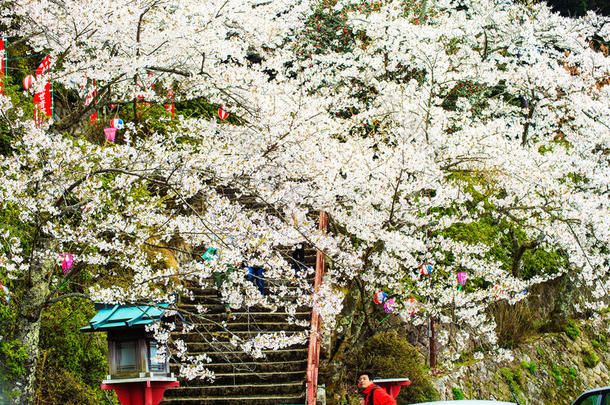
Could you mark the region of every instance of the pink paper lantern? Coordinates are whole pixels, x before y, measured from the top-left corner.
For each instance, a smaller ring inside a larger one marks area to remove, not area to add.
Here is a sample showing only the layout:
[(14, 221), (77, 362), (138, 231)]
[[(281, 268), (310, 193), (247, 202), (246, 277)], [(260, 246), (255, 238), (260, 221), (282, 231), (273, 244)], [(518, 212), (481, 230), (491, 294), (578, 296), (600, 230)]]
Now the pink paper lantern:
[(458, 284), (459, 282), (460, 286), (464, 286), (468, 278), (468, 273), (464, 272), (458, 272), (457, 274), (458, 280)]
[(110, 127), (104, 129), (105, 136), (107, 140), (107, 141), (112, 142), (116, 141), (115, 140), (117, 129), (115, 128)]
[(23, 87), (27, 90), (32, 86), (34, 79), (35, 78), (31, 75), (28, 75), (23, 78)]
[(218, 115), (221, 120), (225, 120), (228, 116), (229, 114), (227, 111), (228, 108), (227, 107), (223, 105), (218, 110)]
[(393, 298), (389, 298), (384, 302), (383, 306), (385, 313), (389, 314), (393, 313), (393, 307), (395, 303), (395, 299)]
[(73, 255), (70, 253), (62, 253), (60, 256), (62, 257), (62, 261), (61, 266), (64, 274), (68, 273), (73, 263)]

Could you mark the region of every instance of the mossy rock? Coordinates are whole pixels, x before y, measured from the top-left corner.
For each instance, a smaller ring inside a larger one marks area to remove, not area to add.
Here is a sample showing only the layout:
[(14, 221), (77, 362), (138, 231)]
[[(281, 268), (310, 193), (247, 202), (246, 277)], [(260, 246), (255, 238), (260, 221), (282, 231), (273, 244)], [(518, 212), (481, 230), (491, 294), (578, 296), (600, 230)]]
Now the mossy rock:
[(433, 386), (429, 377), (424, 371), (424, 360), (418, 351), (402, 337), (395, 332), (381, 332), (367, 340), (363, 347), (348, 365), (350, 369), (354, 370), (354, 374), (349, 376), (355, 381), (357, 371), (367, 370), (372, 372), (376, 378), (397, 378), (406, 377), (410, 379), (411, 385), (402, 388), (400, 394), (397, 399), (397, 403), (413, 403), (439, 399), (439, 395)]

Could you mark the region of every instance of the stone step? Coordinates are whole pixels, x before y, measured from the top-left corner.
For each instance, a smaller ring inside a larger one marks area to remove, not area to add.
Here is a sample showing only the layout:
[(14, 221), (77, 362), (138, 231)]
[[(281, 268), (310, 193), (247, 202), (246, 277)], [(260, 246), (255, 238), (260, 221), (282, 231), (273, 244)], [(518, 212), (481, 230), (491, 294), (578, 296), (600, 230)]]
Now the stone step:
[[(306, 372), (305, 367), (301, 370), (275, 371), (258, 372), (260, 371), (248, 372), (244, 371), (236, 372), (231, 372), (215, 373), (215, 377), (214, 384), (223, 385), (239, 385), (255, 383), (267, 381), (271, 383), (288, 382), (298, 380), (304, 380)], [(201, 383), (197, 383), (197, 380), (181, 380), (181, 385), (186, 386), (200, 385)], [(173, 368), (169, 369), (176, 374), (177, 369)]]
[(235, 384), (235, 385), (255, 382), (256, 381), (267, 381), (276, 383), (293, 381), (300, 379), (304, 380), (306, 372), (305, 367), (301, 370), (293, 371), (252, 372), (242, 372), (220, 373), (215, 373), (215, 383), (220, 384)]
[(280, 383), (273, 382), (267, 383), (254, 383), (238, 385), (222, 385), (216, 384), (206, 385), (201, 383), (193, 386), (182, 386), (166, 391), (165, 398), (186, 397), (190, 398), (216, 396), (222, 393), (224, 396), (234, 397), (260, 395), (266, 395), (270, 396), (275, 395), (290, 395), (299, 396), (305, 391), (305, 382), (299, 381)]
[(278, 322), (241, 322), (230, 319), (226, 320), (222, 320), (219, 322), (200, 322), (194, 324), (194, 328), (192, 333), (203, 333), (207, 332), (211, 333), (228, 331), (233, 332), (250, 332), (254, 333), (259, 332), (269, 332), (278, 331), (297, 332), (307, 330), (309, 325), (298, 325), (281, 320)]
[(224, 396), (210, 397), (188, 398), (182, 398), (178, 397), (174, 398), (169, 398), (160, 403), (163, 405), (301, 405), (305, 404), (305, 399), (304, 394), (298, 396), (292, 395), (258, 396)]
[[(205, 367), (215, 373), (246, 372), (261, 372), (284, 371), (303, 371), (306, 367), (307, 359), (305, 358), (282, 361), (249, 361), (217, 362), (206, 364)], [(176, 369), (181, 365), (171, 363), (170, 366)]]
[[(242, 353), (241, 358), (249, 355), (238, 349), (239, 348), (232, 345), (227, 341), (218, 341), (202, 341), (186, 342), (188, 353), (205, 353), (209, 355), (216, 353)], [(293, 345), (282, 350), (297, 351), (307, 348), (307, 343), (300, 345)], [(267, 356), (273, 356), (273, 351), (267, 354), (267, 351), (263, 351)], [(269, 357), (266, 359), (271, 360)]]
[[(175, 340), (177, 338), (182, 340), (186, 343), (192, 343), (209, 340), (215, 340), (219, 342), (227, 342), (234, 337), (242, 339), (248, 339), (253, 338), (258, 335), (266, 335), (275, 333), (279, 331), (265, 330), (253, 330), (249, 331), (221, 331), (215, 332), (209, 331), (208, 333), (192, 332), (185, 333), (177, 332), (170, 333)], [(301, 327), (296, 331), (290, 332), (291, 335), (294, 332), (304, 331), (307, 329)]]
[(209, 313), (201, 314), (201, 317), (196, 317), (190, 316), (189, 322), (193, 324), (211, 322), (219, 322), (223, 321), (228, 322), (281, 322), (287, 319), (310, 320), (311, 318), (311, 312), (307, 311), (303, 311), (292, 314), (285, 312), (265, 312), (255, 311), (249, 312), (231, 311), (230, 313), (226, 312), (218, 313)]
[[(248, 309), (251, 312), (262, 312), (273, 313), (275, 312), (286, 313), (285, 308), (267, 308), (259, 305), (248, 308), (227, 308), (224, 304), (216, 303), (201, 303), (200, 305), (206, 310), (205, 314), (210, 313), (219, 314), (217, 313), (240, 312), (247, 312)], [(197, 312), (197, 304), (185, 304), (181, 303), (176, 306), (181, 310), (195, 314), (199, 313)], [(306, 312), (311, 311), (311, 307), (303, 305), (295, 307), (295, 312)], [(291, 303), (284, 303), (289, 305)]]
[[(188, 352), (189, 355), (195, 356), (205, 354), (209, 356), (212, 360), (212, 362), (225, 362), (232, 361), (236, 362), (253, 361), (262, 361), (262, 359), (254, 359), (251, 355), (239, 350), (215, 350), (217, 351), (195, 352)], [(306, 345), (293, 348), (270, 350), (264, 350), (261, 352), (265, 355), (264, 360), (274, 362), (279, 361), (307, 359), (308, 349)], [(196, 343), (189, 346), (204, 345), (203, 343), (196, 344)]]

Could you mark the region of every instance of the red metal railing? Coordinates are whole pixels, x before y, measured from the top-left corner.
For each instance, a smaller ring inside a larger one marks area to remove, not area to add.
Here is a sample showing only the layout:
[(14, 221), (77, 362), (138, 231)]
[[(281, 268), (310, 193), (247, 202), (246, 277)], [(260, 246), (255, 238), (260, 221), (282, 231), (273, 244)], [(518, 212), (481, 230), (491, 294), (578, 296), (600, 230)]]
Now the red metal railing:
[[(310, 334), (307, 369), (307, 405), (315, 405), (317, 393), (319, 360), (320, 354), (320, 340), (321, 322), (320, 315), (313, 309), (312, 313)], [(325, 266), (325, 254), (319, 250), (316, 253), (316, 264), (314, 284), (314, 292), (318, 291), (323, 279)], [(319, 220), (319, 230), (326, 231), (327, 226), (327, 214), (321, 210)]]

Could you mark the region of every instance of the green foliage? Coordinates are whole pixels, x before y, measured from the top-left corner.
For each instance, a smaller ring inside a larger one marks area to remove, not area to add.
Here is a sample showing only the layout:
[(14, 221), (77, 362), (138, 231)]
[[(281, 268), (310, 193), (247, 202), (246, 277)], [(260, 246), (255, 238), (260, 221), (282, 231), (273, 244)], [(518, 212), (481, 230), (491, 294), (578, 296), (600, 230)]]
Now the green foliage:
[(526, 369), (532, 374), (534, 374), (537, 368), (537, 363), (533, 362), (533, 361), (529, 363), (525, 361), (523, 361), (522, 360), (521, 365), (524, 369)]
[(599, 362), (600, 360), (597, 354), (593, 351), (586, 348), (582, 349), (583, 360), (583, 364), (588, 368), (592, 368), (596, 366)]
[(522, 389), (525, 385), (525, 377), (522, 372), (522, 369), (518, 367), (511, 368), (505, 367), (499, 370), (500, 372), (505, 379), (511, 390), (515, 393), (521, 392)]
[(461, 390), (457, 387), (453, 387), (452, 389), (453, 395), (453, 399), (456, 400), (461, 400), (465, 399), (464, 395)]
[(554, 364), (551, 368), (550, 373), (553, 377), (557, 386), (561, 386), (563, 385), (563, 381), (561, 369), (555, 365)]
[(568, 337), (570, 337), (570, 339), (574, 340), (580, 335), (581, 331), (580, 329), (574, 320), (568, 320), (566, 325), (564, 325), (563, 330)]
[[(453, 88), (449, 90), (441, 105), (444, 109), (452, 111), (458, 110), (457, 104), (458, 98), (463, 98), (467, 99), (470, 105), (470, 112), (474, 115), (480, 114), (487, 104), (488, 89), (480, 84), (470, 81), (459, 81)], [(455, 42), (453, 46), (458, 45)], [(451, 50), (451, 45), (448, 49)]]
[(38, 386), (37, 395), (50, 403), (65, 404), (98, 404), (103, 396), (98, 386), (107, 373), (107, 347), (104, 334), (95, 333), (80, 333), (79, 328), (86, 324), (96, 312), (90, 302), (79, 299), (66, 299), (51, 306), (43, 313), (40, 345), (42, 354), (39, 365)]
[(27, 353), (24, 347), (16, 340), (8, 340), (0, 342), (0, 368), (3, 380), (8, 381), (14, 380), (25, 373), (25, 363), (27, 359)]
[(319, 6), (307, 21), (303, 30), (297, 40), (296, 51), (297, 55), (302, 58), (307, 58), (314, 54), (325, 54), (331, 52), (337, 52), (339, 53), (350, 52), (354, 49), (356, 36), (352, 29), (346, 24), (347, 18), (346, 12), (335, 10), (334, 5), (335, 1), (322, 1)]
[[(16, 292), (12, 284), (3, 280), (5, 285), (8, 285), (12, 295), (10, 302), (6, 302), (5, 297), (0, 297), (0, 387), (10, 387), (15, 379), (25, 373), (25, 362), (27, 359), (27, 353), (19, 340), (15, 339), (15, 329), (17, 325), (16, 319), (17, 311), (16, 301), (14, 296)], [(3, 272), (0, 272), (0, 276), (2, 276)]]
[(438, 395), (429, 378), (422, 369), (423, 360), (418, 351), (403, 338), (392, 331), (379, 333), (367, 340), (363, 347), (348, 366), (355, 370), (369, 370), (380, 378), (392, 378), (407, 377), (412, 381), (408, 389), (402, 390), (397, 399), (397, 403), (408, 403), (428, 401), (437, 399)]

